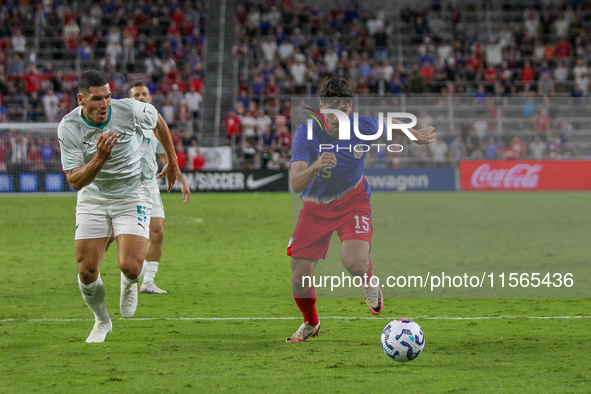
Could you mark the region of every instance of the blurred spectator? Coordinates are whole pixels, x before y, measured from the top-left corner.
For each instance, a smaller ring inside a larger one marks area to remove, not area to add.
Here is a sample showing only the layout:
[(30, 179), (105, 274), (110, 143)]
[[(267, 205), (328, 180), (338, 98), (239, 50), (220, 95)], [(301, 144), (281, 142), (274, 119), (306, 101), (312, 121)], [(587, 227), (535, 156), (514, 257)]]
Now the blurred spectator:
[(18, 133), (14, 133), (10, 138), (11, 150), (11, 163), (16, 164), (21, 163), (25, 163), (27, 159), (27, 142), (28, 144), (27, 138), (23, 135), (19, 135)]
[(22, 34), (22, 33), (20, 29), (15, 29), (11, 37), (11, 44), (13, 51), (21, 55), (21, 56), (25, 54), (26, 50), (26, 39)]
[(184, 94), (179, 90), (179, 86), (175, 83), (176, 84), (172, 84), (171, 89), (167, 96), (169, 98), (171, 103), (174, 108), (178, 107), (180, 103), (180, 100), (184, 98)]
[(559, 61), (557, 67), (555, 68), (553, 73), (556, 83), (564, 83), (567, 79), (569, 74), (568, 70), (564, 65), (563, 61)]
[(474, 130), (477, 137), (481, 140), (483, 140), (489, 129), (489, 127), (488, 123), (484, 118), (482, 115), (479, 115), (476, 121), (475, 120), (472, 126)]
[(446, 156), (448, 151), (448, 147), (446, 143), (442, 139), (440, 136), (437, 136), (434, 143), (429, 145), (429, 150), (431, 154), (431, 159), (433, 164), (437, 166), (441, 166), (446, 164)]
[(546, 151), (546, 144), (544, 143), (539, 135), (536, 135), (534, 139), (529, 145), (529, 150), (531, 158), (538, 160), (540, 160), (544, 158)]
[(84, 63), (90, 62), (94, 60), (94, 53), (93, 49), (86, 40), (83, 40), (81, 45), (78, 49), (78, 55), (80, 60)]
[(451, 145), (451, 159), (454, 164), (458, 164), (463, 158), (467, 157), (466, 144), (462, 141), (461, 136), (456, 136), (453, 141)]
[(248, 112), (241, 118), (242, 133), (246, 139), (246, 141), (251, 143), (252, 146), (257, 139), (258, 120), (257, 122), (257, 112), (255, 103), (250, 103)]
[(264, 148), (274, 148), (276, 145), (276, 137), (272, 132), (270, 128), (267, 128), (264, 132), (260, 140), (261, 147)]
[(493, 137), (488, 137), (486, 143), (484, 147), (485, 151), (485, 158), (490, 159), (494, 159), (498, 156), (499, 146), (495, 141)]
[(167, 124), (171, 124), (175, 122), (175, 109), (171, 103), (171, 101), (169, 98), (165, 98), (162, 108), (160, 110), (161, 114), (163, 118)]
[(55, 147), (52, 144), (49, 138), (45, 138), (43, 142), (43, 144), (40, 148), (40, 151), (43, 162), (47, 164), (52, 162), (53, 160), (53, 156), (55, 151)]
[(578, 59), (577, 64), (573, 70), (575, 81), (576, 86), (582, 91), (585, 96), (588, 92), (589, 84), (589, 70), (585, 63), (584, 59)]
[(33, 171), (40, 170), (45, 170), (46, 168), (43, 163), (39, 146), (33, 142), (30, 149), (28, 151), (27, 156), (27, 160), (29, 164), (29, 170)]
[(30, 114), (29, 116), (29, 120), (35, 122), (40, 120), (40, 115), (43, 113), (42, 102), (38, 95), (37, 91), (33, 91), (28, 99), (28, 110)]
[(189, 90), (184, 96), (192, 115), (192, 118), (195, 119), (199, 117), (199, 112), (203, 98), (199, 92), (198, 93), (194, 86), (189, 86)]
[(511, 148), (514, 152), (515, 154), (514, 155), (516, 159), (519, 159), (526, 155), (525, 154), (526, 149), (525, 144), (517, 134), (516, 136), (514, 136), (512, 141), (511, 144)]
[(176, 115), (175, 117), (177, 121), (182, 122), (186, 122), (192, 119), (192, 115), (191, 111), (187, 104), (187, 101), (183, 98), (179, 100), (179, 104), (177, 108), (176, 109)]
[(551, 159), (559, 159), (561, 158), (562, 148), (562, 142), (560, 137), (558, 133), (554, 133), (548, 140), (547, 147), (548, 157)]
[(46, 120), (49, 122), (53, 122), (57, 120), (58, 112), (59, 98), (54, 94), (53, 90), (49, 89), (45, 94), (42, 99)]
[(181, 137), (181, 141), (183, 146), (187, 148), (191, 146), (193, 146), (193, 144), (197, 144), (197, 140), (195, 136), (187, 129), (186, 129), (182, 132)]
[(434, 119), (433, 121), (433, 117), (430, 116), (426, 110), (422, 110), (417, 120), (417, 123), (418, 129), (422, 129), (433, 125)]
[(198, 148), (196, 156), (193, 159), (193, 170), (197, 171), (201, 171), (203, 168), (205, 164), (205, 158), (200, 152)]
[(553, 96), (555, 92), (554, 83), (550, 72), (544, 72), (538, 81), (538, 94), (542, 95), (543, 96)]
[(306, 66), (302, 60), (302, 55), (294, 57), (295, 61), (290, 68), (290, 72), (293, 78), (295, 87), (295, 94), (301, 94), (305, 93), (305, 89), (306, 75), (308, 70)]
[(24, 73), (24, 63), (19, 55), (15, 53), (12, 57), (10, 61), (8, 62), (7, 73), (10, 75), (19, 75), (23, 73)]
[(9, 149), (8, 143), (7, 142), (5, 138), (1, 137), (0, 138), (0, 171), (6, 171), (7, 169), (7, 165), (6, 165)]
[(266, 40), (261, 46), (265, 61), (266, 61), (270, 62), (274, 60), (277, 49), (277, 45), (275, 41), (272, 36), (268, 36)]
[(532, 119), (534, 125), (538, 133), (545, 136), (550, 128), (551, 120), (548, 114), (547, 108), (542, 108), (539, 114), (535, 115)]
[(185, 149), (182, 143), (178, 143), (175, 147), (178, 163), (180, 171), (181, 170), (185, 170), (186, 168), (187, 160), (188, 158), (186, 152), (185, 154)]
[(279, 146), (283, 148), (285, 150), (289, 150), (291, 147), (291, 135), (290, 131), (283, 125), (278, 127), (278, 136)]
[(241, 134), (241, 122), (238, 116), (235, 111), (231, 110), (228, 115), (224, 121), (226, 128), (227, 137), (232, 138)]
[(264, 110), (262, 110), (257, 112), (257, 124), (258, 122), (257, 130), (257, 134), (259, 138), (264, 134), (266, 130), (271, 128), (272, 123), (271, 118), (268, 116)]

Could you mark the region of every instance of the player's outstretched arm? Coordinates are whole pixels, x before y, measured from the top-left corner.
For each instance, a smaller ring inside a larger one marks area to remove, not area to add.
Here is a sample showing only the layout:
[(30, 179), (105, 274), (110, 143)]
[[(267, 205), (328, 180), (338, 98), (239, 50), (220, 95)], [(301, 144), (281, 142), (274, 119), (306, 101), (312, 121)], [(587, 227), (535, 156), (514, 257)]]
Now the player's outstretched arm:
[(96, 144), (97, 148), (97, 152), (94, 158), (90, 160), (87, 164), (73, 169), (65, 171), (66, 176), (69, 183), (74, 190), (79, 190), (88, 185), (93, 181), (111, 155), (112, 150), (117, 140), (116, 132), (112, 131), (108, 133), (98, 135)]
[(310, 165), (304, 161), (296, 161), (292, 163), (291, 168), (290, 186), (295, 192), (299, 193), (307, 189), (321, 170), (328, 167), (335, 167), (337, 164), (336, 156), (332, 153), (328, 152), (324, 152), (315, 162)]
[(170, 131), (166, 123), (160, 114), (158, 112), (158, 120), (156, 128), (154, 129), (154, 133), (165, 151), (167, 162), (161, 173), (156, 176), (159, 178), (166, 176), (167, 181), (167, 191), (170, 192), (176, 180), (177, 175), (180, 171), (178, 167), (177, 159)]
[[(181, 190), (183, 197), (183, 203), (186, 204), (189, 200), (191, 193), (191, 192), (183, 176), (181, 170), (180, 172), (180, 168), (177, 174), (177, 179), (179, 182), (181, 186)], [(166, 155), (160, 154), (159, 155), (159, 156), (163, 163), (166, 165), (168, 161), (167, 160)]]
[(437, 134), (434, 130), (434, 126), (430, 126), (428, 127), (423, 129), (417, 130), (411, 129), (410, 131), (417, 137), (417, 141), (413, 141), (418, 144), (428, 144), (433, 143)]
[[(407, 129), (418, 139), (416, 141), (412, 141), (418, 144), (428, 144), (433, 143), (437, 134), (434, 130), (435, 130), (433, 126), (428, 127), (423, 129), (417, 130), (411, 128)], [(395, 133), (403, 136), (407, 135), (400, 129), (394, 129)], [(404, 124), (404, 122), (394, 118), (392, 118), (393, 123)]]

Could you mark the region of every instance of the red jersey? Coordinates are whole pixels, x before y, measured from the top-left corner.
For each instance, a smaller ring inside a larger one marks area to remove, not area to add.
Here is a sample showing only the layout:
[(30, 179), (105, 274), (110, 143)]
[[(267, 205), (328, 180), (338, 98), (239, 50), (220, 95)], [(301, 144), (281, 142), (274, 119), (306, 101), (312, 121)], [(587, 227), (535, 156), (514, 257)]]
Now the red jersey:
[(184, 170), (186, 166), (187, 159), (187, 155), (184, 153), (182, 153), (176, 152), (177, 159), (179, 168), (180, 170)]
[(240, 118), (236, 115), (232, 116), (230, 116), (226, 118), (225, 122), (227, 130), (227, 134), (228, 136), (235, 135), (240, 135), (241, 133), (241, 125)]
[(205, 164), (205, 159), (203, 155), (199, 154), (193, 159), (193, 168), (195, 171), (199, 171), (202, 170)]

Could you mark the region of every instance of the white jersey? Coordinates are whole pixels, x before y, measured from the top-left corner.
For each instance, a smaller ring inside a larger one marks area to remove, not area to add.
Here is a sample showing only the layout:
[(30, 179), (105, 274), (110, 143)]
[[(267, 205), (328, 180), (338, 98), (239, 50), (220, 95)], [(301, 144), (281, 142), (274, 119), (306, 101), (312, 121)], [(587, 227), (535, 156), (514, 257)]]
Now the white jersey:
[(141, 102), (130, 98), (118, 100), (112, 99), (107, 120), (101, 125), (92, 124), (82, 117), (82, 106), (78, 107), (65, 116), (60, 123), (58, 129), (58, 136), (61, 148), (61, 158), (64, 171), (70, 170), (85, 165), (96, 156), (96, 142), (98, 134), (103, 134), (113, 131), (117, 134), (117, 142), (113, 148), (111, 156), (91, 184), (85, 188), (89, 192), (107, 198), (121, 198), (135, 191), (144, 180), (151, 178), (150, 171), (154, 171), (146, 156), (140, 149), (144, 138), (144, 130), (152, 130), (156, 127), (158, 119), (158, 111), (150, 104)]
[(143, 130), (144, 137), (145, 137), (140, 149), (145, 157), (150, 166), (150, 171), (148, 172), (148, 176), (151, 172), (151, 177), (155, 176), (158, 167), (156, 159), (158, 154), (166, 154), (163, 148), (152, 129)]

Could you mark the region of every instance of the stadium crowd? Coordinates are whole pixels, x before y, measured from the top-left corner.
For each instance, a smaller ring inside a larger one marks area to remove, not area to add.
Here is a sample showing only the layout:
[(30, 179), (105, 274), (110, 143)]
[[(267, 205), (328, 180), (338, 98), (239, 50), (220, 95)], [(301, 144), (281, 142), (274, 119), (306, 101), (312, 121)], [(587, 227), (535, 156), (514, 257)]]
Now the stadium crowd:
[[(581, 103), (589, 93), (589, 60), (591, 56), (591, 33), (588, 4), (579, 2), (550, 1), (527, 7), (507, 2), (497, 15), (503, 29), (474, 29), (475, 23), (481, 22), (473, 3), (434, 1), (396, 10), (371, 9), (355, 1), (335, 2), (329, 9), (302, 1), (239, 1), (236, 16), (238, 36), (233, 51), (239, 67), (235, 106), (222, 123), (230, 145), (235, 146), (245, 168), (288, 168), (291, 142), (291, 95), (316, 94), (318, 87), (334, 74), (346, 77), (358, 95), (381, 97), (434, 97), (444, 102), (451, 97), (456, 108), (466, 107), (471, 116), (458, 112), (454, 130), (427, 106), (419, 118), (434, 119), (441, 139), (431, 148), (409, 146), (402, 155), (377, 153), (367, 164), (396, 166), (405, 161), (414, 165), (453, 164), (462, 158), (522, 158), (577, 156), (581, 151), (568, 140), (578, 126), (542, 99), (559, 97)], [(155, 104), (171, 127), (177, 150), (187, 169), (199, 168), (198, 148), (193, 126), (200, 117), (203, 87), (206, 16), (204, 1), (155, 0), (126, 3), (116, 0), (85, 1), (77, 2), (7, 2), (0, 9), (0, 122), (22, 121), (55, 122), (76, 106), (76, 81), (78, 69), (97, 68), (108, 75), (115, 98), (126, 97), (131, 81), (146, 80)], [(50, 157), (48, 145), (54, 147), (49, 161), (57, 162), (58, 152), (54, 137), (1, 130), (0, 141), (0, 166), (25, 161), (39, 168)], [(524, 102), (537, 101), (521, 114), (523, 121), (498, 128), (492, 107), (508, 106), (506, 99), (516, 97)], [(46, 151), (39, 162), (34, 152)]]
[[(507, 98), (520, 97), (522, 103), (530, 97), (545, 98), (564, 97), (564, 103), (582, 99), (589, 94), (589, 63), (591, 47), (588, 4), (580, 2), (549, 1), (528, 6), (507, 2), (497, 14), (502, 16), (497, 21), (504, 27), (487, 34), (474, 27), (477, 20), (476, 5), (472, 3), (437, 1), (413, 7), (408, 4), (393, 16), (393, 10), (373, 9), (353, 0), (343, 3), (335, 1), (330, 9), (302, 1), (282, 2), (240, 0), (236, 17), (239, 27), (238, 41), (233, 50), (240, 67), (236, 106), (226, 120), (228, 136), (237, 135), (242, 125), (244, 147), (249, 150), (258, 144), (252, 134), (257, 136), (259, 151), (264, 152), (270, 139), (274, 141), (280, 153), (282, 128), (286, 119), (289, 128), (290, 95), (314, 94), (327, 79), (335, 74), (346, 78), (358, 95), (380, 97), (421, 96), (453, 99), (453, 106), (467, 105), (458, 97), (473, 98), (466, 104), (490, 113), (487, 107), (508, 106)], [(560, 158), (565, 154), (575, 156), (580, 153), (576, 147), (564, 152), (572, 126), (546, 103), (536, 104), (533, 111), (523, 112), (525, 122), (494, 133), (496, 119), (464, 119), (460, 127), (451, 132), (438, 128), (441, 138), (431, 149), (423, 147), (408, 150), (413, 163), (455, 163), (461, 158)], [(395, 167), (399, 161), (392, 157), (388, 162)], [(253, 118), (258, 122), (255, 128)]]
[[(131, 83), (140, 80), (146, 82), (153, 96), (153, 102), (170, 125), (174, 127), (177, 143), (186, 129), (193, 130), (193, 122), (199, 118), (203, 90), (206, 14), (204, 1), (157, 0), (153, 1), (125, 2), (118, 0), (106, 0), (96, 1), (84, 0), (79, 2), (67, 1), (54, 2), (48, 1), (4, 2), (0, 8), (0, 123), (16, 121), (44, 122), (57, 122), (76, 106), (76, 80), (80, 70), (95, 68), (105, 73), (109, 78), (114, 99), (126, 97)], [(33, 136), (0, 130), (0, 163), (28, 161), (36, 168), (58, 159), (55, 135), (47, 138), (35, 132)], [(46, 153), (38, 161), (36, 152), (44, 149)], [(53, 147), (54, 153), (49, 153), (47, 146)]]

